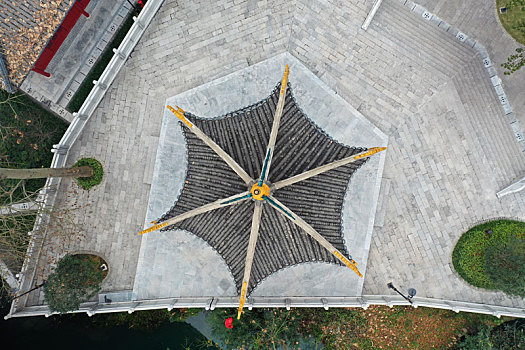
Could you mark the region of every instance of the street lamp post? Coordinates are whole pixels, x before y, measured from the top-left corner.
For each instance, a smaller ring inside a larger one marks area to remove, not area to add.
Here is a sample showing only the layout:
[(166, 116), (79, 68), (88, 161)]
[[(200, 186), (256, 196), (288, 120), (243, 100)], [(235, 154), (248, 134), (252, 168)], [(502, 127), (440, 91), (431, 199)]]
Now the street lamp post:
[(37, 285), (31, 289), (17, 296), (15, 296), (12, 298), (11, 298), (10, 302), (23, 296), (30, 293), (31, 292), (40, 288), (44, 286), (46, 282), (47, 281), (45, 281), (38, 285)]
[(409, 288), (408, 291), (408, 297), (403, 294), (394, 286), (392, 282), (389, 282), (387, 285), (389, 289), (392, 289), (400, 295), (411, 304), (413, 304), (412, 299), (416, 294), (416, 290), (413, 288)]

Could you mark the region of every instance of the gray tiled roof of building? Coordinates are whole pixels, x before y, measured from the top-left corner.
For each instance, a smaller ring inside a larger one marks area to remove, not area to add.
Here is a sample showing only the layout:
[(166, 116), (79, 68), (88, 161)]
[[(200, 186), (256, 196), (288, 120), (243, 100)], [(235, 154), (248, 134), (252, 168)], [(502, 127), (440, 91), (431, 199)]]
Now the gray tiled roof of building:
[[(295, 101), (289, 86), (269, 179), (272, 183), (365, 150), (361, 148), (345, 146), (332, 139), (304, 114)], [(280, 83), (269, 97), (255, 104), (213, 119), (205, 119), (186, 113), (187, 117), (229, 154), (254, 179), (259, 177), (279, 95)], [(345, 193), (351, 176), (367, 159), (363, 159), (278, 190), (273, 195), (306, 221), (339, 250), (349, 257), (342, 235), (342, 223), (341, 212)], [(263, 213), (249, 286), (248, 294), (265, 278), (284, 267), (310, 261), (322, 261), (339, 264), (338, 260), (292, 222), (285, 218), (271, 206), (265, 206)], [(208, 147), (190, 131), (184, 129), (188, 151), (188, 167), (184, 187), (174, 206), (160, 218), (161, 222), (213, 201), (246, 191), (246, 184)], [(163, 230), (184, 229), (200, 237), (213, 247), (223, 258), (234, 276), (238, 293), (240, 291), (254, 205), (253, 201), (246, 201), (236, 205), (215, 210), (190, 218), (168, 227)]]

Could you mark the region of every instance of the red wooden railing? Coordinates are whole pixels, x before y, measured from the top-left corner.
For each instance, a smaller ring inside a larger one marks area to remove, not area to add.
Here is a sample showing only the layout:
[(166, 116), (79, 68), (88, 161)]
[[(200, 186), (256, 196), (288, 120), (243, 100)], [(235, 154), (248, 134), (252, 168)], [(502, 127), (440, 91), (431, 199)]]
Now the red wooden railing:
[(89, 17), (89, 15), (85, 10), (90, 1), (91, 0), (77, 0), (70, 9), (59, 27), (38, 58), (33, 67), (32, 70), (47, 77), (52, 76), (47, 72), (45, 70), (72, 29), (82, 15)]

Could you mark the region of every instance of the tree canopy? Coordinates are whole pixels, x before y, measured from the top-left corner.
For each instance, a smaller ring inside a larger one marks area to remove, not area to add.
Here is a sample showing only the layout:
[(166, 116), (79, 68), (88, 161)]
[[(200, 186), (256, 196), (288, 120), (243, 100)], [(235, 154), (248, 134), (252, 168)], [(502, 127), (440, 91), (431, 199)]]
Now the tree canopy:
[(44, 287), (45, 299), (51, 310), (61, 313), (77, 310), (82, 302), (88, 300), (97, 294), (101, 287), (100, 286), (104, 276), (104, 272), (100, 268), (103, 260), (98, 257), (90, 255), (66, 255), (58, 264), (57, 268), (49, 277)]

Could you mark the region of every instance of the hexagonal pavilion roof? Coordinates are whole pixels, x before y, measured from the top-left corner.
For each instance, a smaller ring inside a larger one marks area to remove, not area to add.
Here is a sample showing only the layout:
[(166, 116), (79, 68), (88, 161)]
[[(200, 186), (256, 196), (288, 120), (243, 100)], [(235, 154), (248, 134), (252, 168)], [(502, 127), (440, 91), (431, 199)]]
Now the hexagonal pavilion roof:
[[(268, 180), (272, 184), (320, 166), (363, 152), (366, 148), (348, 147), (334, 140), (311, 121), (300, 109), (289, 85)], [(253, 179), (257, 179), (261, 173), (280, 90), (279, 83), (269, 97), (252, 105), (216, 118), (205, 119), (186, 113), (186, 117), (208, 135), (240, 165)], [(342, 221), (341, 212), (345, 192), (351, 176), (368, 158), (364, 158), (276, 191), (272, 194), (308, 223), (349, 259), (352, 259), (345, 246), (341, 228)], [(263, 212), (248, 291), (248, 294), (266, 277), (284, 267), (310, 261), (321, 261), (343, 265), (334, 255), (274, 208), (266, 205)], [(246, 191), (246, 184), (216, 153), (188, 129), (184, 128), (188, 151), (188, 166), (184, 187), (174, 206), (157, 221), (162, 222), (214, 201)], [(240, 295), (254, 205), (254, 201), (244, 201), (236, 205), (213, 210), (168, 226), (162, 230), (184, 229), (203, 239), (222, 256), (235, 279), (237, 291)]]
[[(183, 107), (186, 111), (182, 117), (205, 134), (246, 172), (246, 178), (237, 174), (183, 124), (166, 107), (159, 141), (145, 227), (154, 219), (170, 226), (166, 231), (149, 233), (143, 236), (133, 291), (133, 300), (175, 297), (238, 297), (250, 243), (250, 217), (257, 206), (252, 200), (203, 213), (172, 225), (177, 217), (220, 199), (246, 191), (259, 176), (274, 117), (279, 82), (284, 64), (290, 64), (290, 88), (284, 101), (282, 122), (276, 137), (275, 152), (267, 182), (271, 187), (293, 175), (376, 146), (386, 146), (387, 138), (355, 109), (335, 94), (290, 54), (282, 54), (227, 76), (212, 81), (168, 99), (166, 105)], [(364, 282), (354, 271), (338, 263), (338, 259), (348, 265), (352, 257), (360, 271), (365, 273), (384, 158), (384, 151), (366, 161), (360, 161), (285, 187), (271, 190), (271, 196), (319, 234), (334, 249), (327, 250), (305, 233), (299, 224), (273, 205), (264, 205), (246, 295), (252, 296), (302, 296), (359, 295)], [(342, 258), (336, 258), (331, 254), (337, 249)]]

